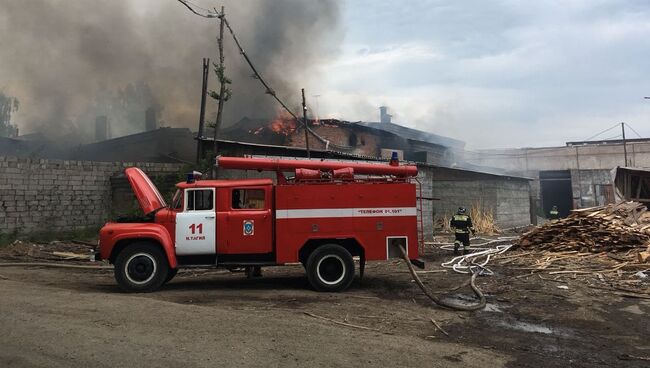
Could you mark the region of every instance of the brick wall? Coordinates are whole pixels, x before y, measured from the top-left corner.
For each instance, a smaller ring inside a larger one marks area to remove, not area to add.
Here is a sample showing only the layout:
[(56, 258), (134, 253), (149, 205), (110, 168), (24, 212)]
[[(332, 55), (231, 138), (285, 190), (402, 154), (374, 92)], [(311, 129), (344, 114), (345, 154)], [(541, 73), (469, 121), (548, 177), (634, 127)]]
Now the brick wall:
[[(330, 140), (332, 144), (355, 147), (350, 153), (367, 156), (375, 157), (379, 155), (382, 143), (380, 138), (376, 135), (360, 129), (343, 128), (331, 125), (311, 126), (312, 130), (325, 139)], [(299, 128), (290, 137), (289, 142), (290, 146), (297, 147), (305, 147), (305, 141), (304, 130)], [(322, 150), (333, 149), (333, 147), (326, 147), (326, 143), (322, 142), (310, 134), (309, 139), (310, 148)]]
[(137, 166), (151, 176), (170, 175), (177, 173), (182, 166), (178, 164), (75, 161), (20, 158), (0, 156), (0, 235), (5, 237), (85, 231), (99, 227), (111, 216), (111, 185), (110, 178), (121, 173), (125, 167)]

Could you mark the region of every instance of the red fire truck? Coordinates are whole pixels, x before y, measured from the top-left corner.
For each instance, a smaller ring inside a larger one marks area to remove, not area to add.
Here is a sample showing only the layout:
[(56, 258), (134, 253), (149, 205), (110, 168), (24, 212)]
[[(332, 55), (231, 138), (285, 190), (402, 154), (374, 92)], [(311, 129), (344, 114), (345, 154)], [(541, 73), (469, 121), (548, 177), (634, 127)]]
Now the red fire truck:
[(361, 278), (366, 261), (386, 260), (400, 255), (397, 245), (404, 247), (413, 263), (423, 267), (417, 256), (422, 234), (418, 231), (418, 212), (421, 208), (417, 199), (416, 166), (399, 165), (396, 158), (388, 164), (380, 164), (313, 160), (219, 157), (216, 165), (221, 169), (239, 169), (277, 172), (277, 180), (267, 179), (225, 180), (201, 180), (196, 173), (188, 174), (187, 181), (179, 183), (171, 205), (167, 205), (157, 189), (146, 175), (138, 168), (127, 168), (124, 172), (145, 215), (140, 221), (109, 222), (100, 231), (99, 256), (115, 265), (115, 279), (123, 290), (130, 292), (147, 292), (155, 290), (173, 278), (179, 268), (185, 266), (208, 265), (232, 269), (241, 268), (256, 269), (265, 266), (299, 263), (305, 268), (309, 282), (317, 291), (342, 291), (349, 287), (355, 276), (354, 257), (358, 257)]

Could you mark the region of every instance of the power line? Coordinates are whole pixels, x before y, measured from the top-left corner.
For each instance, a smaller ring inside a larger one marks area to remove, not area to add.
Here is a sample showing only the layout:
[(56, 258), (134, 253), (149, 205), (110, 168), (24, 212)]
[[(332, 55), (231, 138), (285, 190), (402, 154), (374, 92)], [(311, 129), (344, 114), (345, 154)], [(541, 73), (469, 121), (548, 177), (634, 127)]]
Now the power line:
[[(257, 70), (249, 57), (241, 45), (233, 30), (224, 14), (219, 14), (215, 8), (215, 13), (204, 8), (203, 9), (207, 11), (207, 14), (202, 14), (198, 12), (190, 5), (188, 0), (177, 0), (193, 13), (198, 16), (206, 18), (222, 18), (242, 56), (253, 72), (253, 76), (260, 81), (266, 90), (266, 93), (272, 96), (296, 121), (300, 121), (296, 114), (278, 97), (276, 93), (264, 79)], [(326, 150), (331, 146), (331, 147), (344, 150), (348, 150), (354, 148), (349, 146), (335, 144), (317, 134), (317, 133), (308, 127), (305, 120), (305, 126), (306, 130), (322, 142), (326, 144)], [(193, 4), (198, 8), (200, 8), (200, 6)]]
[[(226, 17), (224, 17), (224, 22), (241, 54), (244, 59), (251, 69), (255, 78), (259, 80), (266, 90), (266, 93), (272, 96), (298, 123), (300, 120), (294, 112), (278, 97), (276, 93), (264, 79), (258, 71), (247, 54), (244, 50), (235, 34)], [(326, 150), (330, 147), (346, 150), (353, 149), (349, 146), (335, 144), (324, 138), (308, 127), (305, 120), (305, 129), (323, 143), (326, 143)]]
[(627, 123), (626, 122), (626, 126), (632, 130), (639, 138), (643, 138), (636, 130)]
[(593, 136), (584, 140), (584, 141), (588, 141), (593, 139), (602, 134), (620, 126), (620, 124), (618, 123), (613, 126), (612, 127), (600, 132)]
[(196, 8), (200, 9), (208, 13), (214, 13), (213, 11), (204, 7), (203, 7), (195, 2), (188, 0), (182, 0), (192, 5)]
[(198, 8), (200, 8), (207, 12), (206, 14), (202, 14), (197, 11), (191, 6), (187, 0), (176, 0), (182, 4), (193, 13), (198, 16), (200, 16), (206, 18), (217, 18), (221, 15), (212, 13), (210, 10), (203, 8), (195, 4), (191, 4)]
[(622, 134), (618, 134), (618, 135), (602, 139), (602, 141), (612, 140), (614, 139), (621, 138), (622, 136)]
[(217, 13), (216, 15), (208, 10), (208, 14), (200, 14), (189, 5), (187, 0), (177, 0), (190, 10), (194, 14), (202, 17), (211, 18), (218, 18), (223, 17), (224, 23), (226, 26), (241, 54), (253, 72), (254, 77), (259, 80), (262, 85), (266, 88), (266, 93), (272, 96), (294, 119), (299, 120), (296, 114), (277, 96), (275, 91), (270, 86), (262, 77), (244, 50), (235, 34), (226, 17)]

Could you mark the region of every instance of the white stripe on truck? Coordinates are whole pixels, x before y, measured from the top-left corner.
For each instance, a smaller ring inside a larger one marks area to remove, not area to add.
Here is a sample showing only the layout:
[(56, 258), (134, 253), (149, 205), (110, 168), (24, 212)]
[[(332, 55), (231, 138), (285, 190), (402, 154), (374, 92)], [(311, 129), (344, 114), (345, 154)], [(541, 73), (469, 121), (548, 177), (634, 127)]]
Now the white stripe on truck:
[(349, 208), (327, 209), (282, 209), (276, 210), (276, 219), (292, 219), (315, 218), (332, 218), (355, 217), (371, 217), (416, 216), (417, 212), (415, 207), (386, 207), (382, 208)]

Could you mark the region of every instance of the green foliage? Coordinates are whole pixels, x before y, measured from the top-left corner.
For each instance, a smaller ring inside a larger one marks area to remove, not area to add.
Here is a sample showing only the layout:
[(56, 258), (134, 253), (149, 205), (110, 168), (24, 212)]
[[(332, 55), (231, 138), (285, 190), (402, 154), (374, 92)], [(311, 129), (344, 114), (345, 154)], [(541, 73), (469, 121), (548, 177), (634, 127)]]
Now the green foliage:
[(198, 164), (187, 164), (182, 167), (177, 174), (177, 178), (179, 182), (186, 180), (186, 174), (192, 171), (199, 171), (204, 175), (204, 179), (210, 173), (212, 169), (215, 164), (214, 157), (212, 150), (204, 150), (204, 156), (202, 160), (200, 160)]
[(171, 201), (176, 191), (175, 184), (186, 180), (186, 174), (195, 171), (202, 172), (204, 180), (209, 175), (214, 164), (214, 157), (211, 150), (205, 151), (205, 157), (197, 164), (184, 164), (176, 173), (169, 176), (159, 176), (151, 178), (152, 181), (160, 191), (164, 198), (168, 201), (167, 205), (172, 205)]
[(214, 71), (217, 76), (220, 83), (226, 86), (223, 95), (222, 97), (218, 92), (214, 91), (210, 91), (209, 94), (210, 97), (218, 101), (223, 98), (224, 102), (229, 100), (232, 96), (232, 90), (226, 85), (232, 84), (232, 80), (228, 78), (225, 74), (225, 66), (221, 66), (213, 62)]
[(6, 233), (0, 232), (0, 247), (10, 244), (18, 238), (18, 233), (16, 228), (12, 232), (8, 233)]

